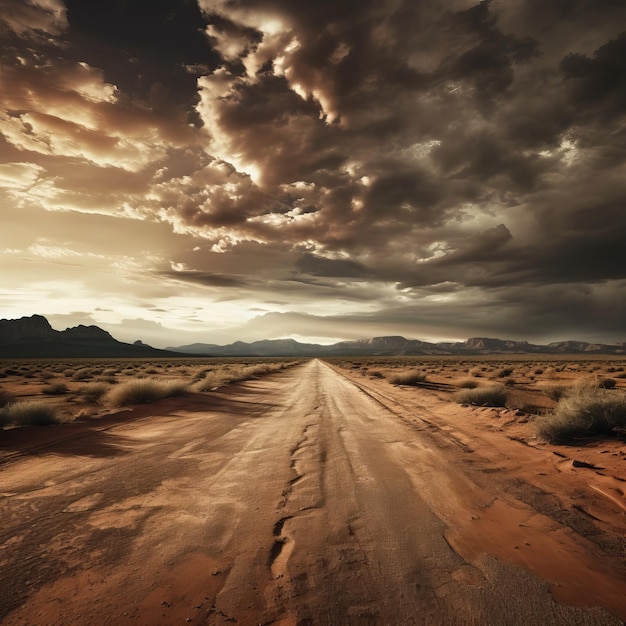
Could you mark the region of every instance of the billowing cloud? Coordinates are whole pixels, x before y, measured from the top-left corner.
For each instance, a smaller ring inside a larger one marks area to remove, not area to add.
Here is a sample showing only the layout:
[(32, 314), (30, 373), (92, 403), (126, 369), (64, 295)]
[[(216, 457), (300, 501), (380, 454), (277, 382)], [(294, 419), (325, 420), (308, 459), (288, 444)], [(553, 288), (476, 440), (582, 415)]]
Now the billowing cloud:
[(63, 0), (4, 0), (2, 13), (0, 15), (0, 33), (10, 31), (19, 36), (30, 38), (43, 34), (58, 35), (67, 28), (66, 9)]
[[(618, 1), (465, 0), (306, 2), (279, 0), (156, 0), (151, 3), (112, 3), (105, 0), (11, 0), (0, 18), (0, 31), (6, 42), (0, 55), (0, 150), (0, 192), (20, 243), (2, 242), (1, 250), (21, 250), (43, 262), (42, 240), (49, 251), (82, 250), (78, 228), (68, 240), (59, 233), (37, 232), (29, 239), (16, 223), (65, 224), (111, 219), (128, 233), (128, 247), (141, 248), (140, 228), (149, 233), (141, 273), (152, 308), (125, 308), (125, 319), (146, 319), (155, 333), (177, 314), (189, 332), (207, 322), (185, 298), (193, 298), (202, 311), (215, 304), (220, 332), (270, 335), (270, 325), (309, 328), (311, 336), (335, 338), (389, 329), (415, 336), (460, 337), (479, 332), (550, 338), (567, 332), (621, 339), (626, 330), (611, 295), (626, 280), (623, 248), (626, 150), (623, 129), (625, 117), (626, 6)], [(91, 250), (105, 259), (120, 258), (120, 242), (111, 241), (108, 249)], [(101, 261), (92, 256), (82, 258), (89, 268)], [(227, 306), (239, 320), (228, 326)], [(60, 212), (57, 222), (43, 215)]]

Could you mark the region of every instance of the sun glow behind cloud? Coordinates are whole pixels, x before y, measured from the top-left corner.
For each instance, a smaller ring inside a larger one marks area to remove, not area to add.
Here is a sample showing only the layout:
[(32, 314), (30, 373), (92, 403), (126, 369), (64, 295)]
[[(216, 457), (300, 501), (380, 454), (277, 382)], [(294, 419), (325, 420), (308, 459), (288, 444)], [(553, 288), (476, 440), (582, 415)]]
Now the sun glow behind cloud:
[(0, 54), (0, 200), (4, 214), (0, 242), (5, 290), (0, 303), (4, 316), (51, 313), (60, 321), (88, 319), (123, 331), (124, 323), (168, 344), (167, 327), (183, 338), (251, 339), (280, 334), (320, 339), (403, 333), (424, 338), (496, 334), (532, 339), (562, 333), (622, 336), (622, 265), (625, 189), (623, 140), (619, 132), (626, 110), (619, 87), (626, 42), (620, 31), (626, 8), (588, 3), (566, 15), (554, 4), (456, 1), (445, 3), (302, 3), (207, 0), (169, 3), (166, 15), (158, 2), (147, 12), (135, 3), (113, 3), (94, 21), (91, 1), (6, 0), (0, 15), (0, 32), (6, 44)]

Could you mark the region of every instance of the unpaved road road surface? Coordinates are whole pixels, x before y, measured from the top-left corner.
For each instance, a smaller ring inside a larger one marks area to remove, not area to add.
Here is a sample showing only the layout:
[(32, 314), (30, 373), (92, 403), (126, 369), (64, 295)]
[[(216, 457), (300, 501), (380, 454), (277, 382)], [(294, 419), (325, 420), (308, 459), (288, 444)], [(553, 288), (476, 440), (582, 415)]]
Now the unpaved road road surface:
[[(5, 431), (0, 448), (0, 623), (4, 625), (205, 624), (547, 625), (622, 624), (626, 617), (626, 576), (621, 529), (602, 523), (603, 510), (620, 521), (620, 499), (601, 498), (595, 515), (568, 508), (547, 491), (553, 471), (535, 471), (550, 454), (509, 440), (512, 452), (499, 451), (491, 439), (481, 442), (429, 420), (442, 402), (434, 395), (412, 389), (409, 404), (356, 384), (325, 363), (314, 360), (268, 377), (209, 394), (169, 400), (133, 411), (55, 428)], [(545, 489), (524, 478), (534, 473), (546, 477)]]

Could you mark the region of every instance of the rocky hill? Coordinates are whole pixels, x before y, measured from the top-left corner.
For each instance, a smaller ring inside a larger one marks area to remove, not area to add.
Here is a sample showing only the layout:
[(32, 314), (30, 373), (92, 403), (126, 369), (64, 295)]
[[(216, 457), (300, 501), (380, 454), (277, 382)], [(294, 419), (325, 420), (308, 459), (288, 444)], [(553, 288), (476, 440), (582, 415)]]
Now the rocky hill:
[(127, 357), (153, 357), (174, 355), (174, 352), (156, 349), (140, 342), (130, 344), (117, 341), (109, 333), (98, 327), (81, 325), (61, 331), (54, 330), (46, 318), (40, 315), (11, 320), (4, 319), (0, 320), (0, 358), (43, 358), (52, 357), (56, 358), (75, 357), (91, 358), (104, 357), (108, 358)]
[(341, 342), (330, 345), (308, 344), (300, 343), (292, 339), (266, 340), (249, 343), (239, 341), (225, 346), (199, 343), (169, 348), (168, 349), (189, 354), (219, 356), (398, 356), (441, 355), (522, 354), (605, 354), (626, 355), (626, 344), (596, 344), (580, 341), (557, 342), (546, 345), (532, 344), (526, 341), (506, 340), (482, 337), (471, 338), (463, 342), (444, 342), (434, 343), (409, 339), (399, 336), (384, 336), (367, 339)]

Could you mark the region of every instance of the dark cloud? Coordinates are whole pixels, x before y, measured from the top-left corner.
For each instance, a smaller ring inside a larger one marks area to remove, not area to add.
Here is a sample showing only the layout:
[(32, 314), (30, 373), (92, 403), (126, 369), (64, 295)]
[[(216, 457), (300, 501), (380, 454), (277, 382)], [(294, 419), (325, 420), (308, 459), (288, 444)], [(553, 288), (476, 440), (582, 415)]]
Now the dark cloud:
[(130, 102), (139, 99), (153, 110), (171, 112), (180, 107), (188, 114), (190, 121), (197, 121), (192, 106), (197, 100), (196, 78), (199, 72), (212, 70), (218, 64), (219, 58), (205, 33), (207, 22), (203, 17), (195, 0), (135, 0), (131, 2), (124, 0), (66, 0), (69, 42), (80, 55), (79, 59), (104, 70), (106, 80), (118, 86)]
[(296, 263), (296, 267), (303, 272), (315, 276), (339, 277), (350, 278), (363, 278), (372, 273), (369, 270), (359, 263), (350, 260), (336, 259), (329, 259), (306, 253), (300, 257)]
[[(81, 214), (74, 223), (87, 230), (90, 216), (99, 225), (124, 219), (134, 248), (144, 226), (152, 244), (140, 274), (159, 280), (155, 294), (182, 287), (213, 294), (222, 287), (227, 300), (245, 299), (244, 310), (281, 308), (247, 329), (261, 333), (281, 319), (311, 327), (317, 334), (400, 328), (428, 328), (439, 335), (495, 332), (549, 336), (552, 328), (591, 334), (595, 325), (616, 336), (625, 329), (613, 309), (623, 303), (610, 295), (625, 280), (626, 256), (623, 250), (626, 147), (626, 32), (626, 6), (619, 0), (412, 1), (172, 0), (6, 0), (0, 19), (0, 88), (4, 96), (0, 119), (0, 188), (10, 217), (33, 210)], [(57, 255), (67, 217), (41, 218), (57, 239), (55, 246), (11, 225), (11, 233), (39, 254)], [(148, 295), (157, 315), (168, 308)], [(71, 263), (76, 267), (79, 245), (72, 245)]]
[(608, 42), (595, 51), (591, 57), (578, 53), (568, 53), (561, 62), (560, 67), (569, 89), (570, 102), (588, 121), (590, 116), (595, 123), (607, 124), (626, 114), (626, 32), (623, 32), (615, 39)]
[(174, 270), (161, 272), (158, 274), (165, 278), (172, 279), (177, 281), (193, 283), (208, 287), (233, 288), (238, 288), (246, 286), (247, 282), (238, 277), (226, 276), (221, 274), (191, 270)]

